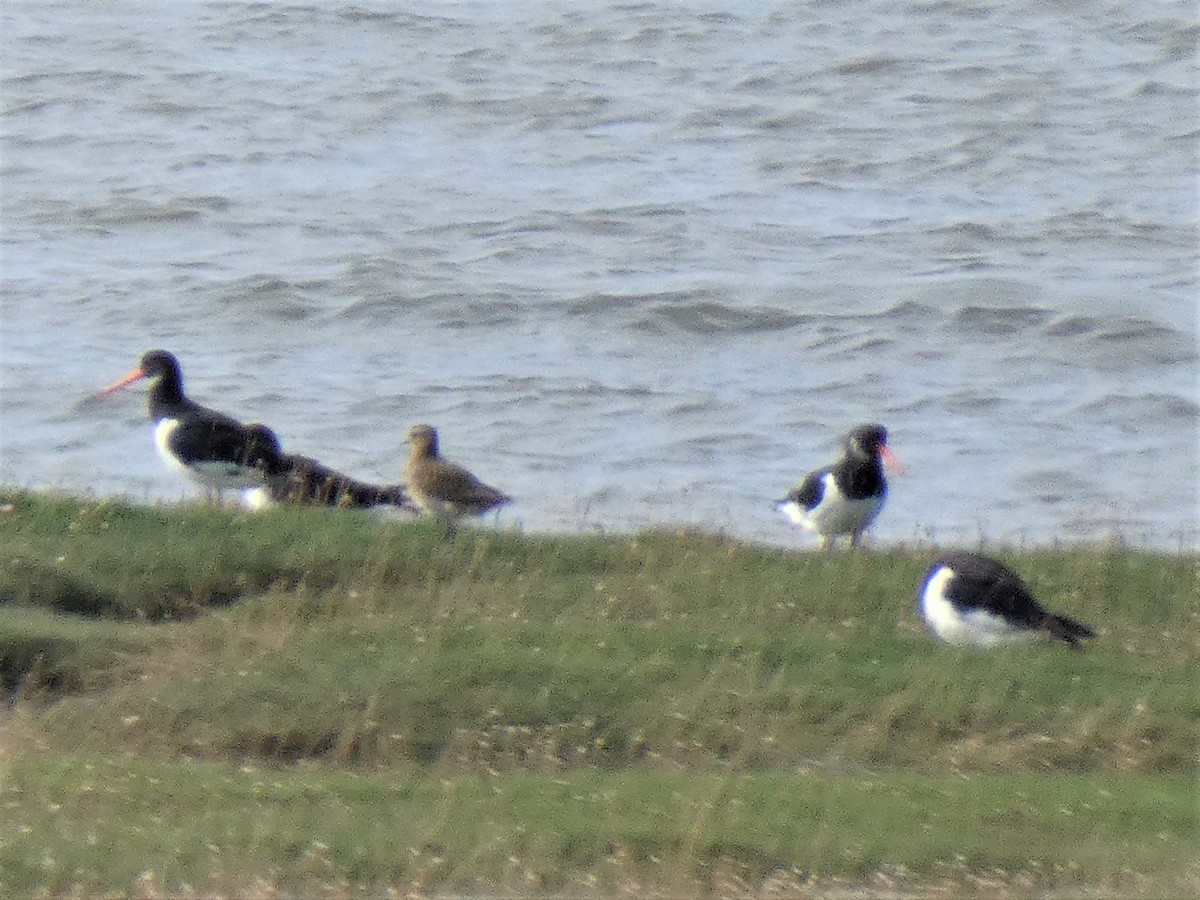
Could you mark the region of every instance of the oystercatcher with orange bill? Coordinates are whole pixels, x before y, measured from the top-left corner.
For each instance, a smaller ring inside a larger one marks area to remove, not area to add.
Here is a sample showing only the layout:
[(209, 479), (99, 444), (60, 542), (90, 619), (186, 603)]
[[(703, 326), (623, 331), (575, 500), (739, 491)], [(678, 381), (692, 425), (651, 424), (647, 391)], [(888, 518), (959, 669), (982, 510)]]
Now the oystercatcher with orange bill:
[(464, 468), (440, 456), (437, 430), (430, 425), (418, 424), (409, 428), (407, 435), (410, 446), (410, 453), (406, 468), (406, 480), (408, 492), (415, 504), (450, 528), (461, 518), (483, 514), (511, 502), (513, 498), (484, 483)]
[(1081, 649), (1081, 640), (1096, 636), (1092, 629), (1067, 617), (1047, 612), (1038, 602), (1020, 576), (1007, 566), (992, 558), (974, 552), (954, 551), (945, 553), (931, 565), (918, 591), (918, 604), (921, 615), (930, 631), (939, 639), (953, 645), (989, 648), (1031, 637), (1042, 631), (1076, 649)]
[(887, 430), (880, 424), (865, 424), (852, 429), (844, 439), (844, 454), (838, 462), (808, 473), (796, 488), (775, 503), (775, 507), (796, 524), (818, 535), (822, 548), (828, 549), (835, 537), (849, 535), (851, 547), (857, 546), (865, 529), (873, 522), (884, 505), (888, 489), (883, 470), (883, 462), (903, 474), (904, 469), (887, 445)]
[(207, 488), (218, 491), (247, 489), (264, 485), (268, 477), (281, 472), (280, 447), (272, 432), (269, 437), (253, 432), (235, 418), (197, 404), (185, 395), (180, 364), (174, 355), (164, 350), (151, 350), (143, 356), (138, 367), (99, 393), (104, 396), (143, 379), (151, 379), (148, 401), (149, 418), (154, 425), (155, 443), (159, 454), (170, 469), (182, 473)]

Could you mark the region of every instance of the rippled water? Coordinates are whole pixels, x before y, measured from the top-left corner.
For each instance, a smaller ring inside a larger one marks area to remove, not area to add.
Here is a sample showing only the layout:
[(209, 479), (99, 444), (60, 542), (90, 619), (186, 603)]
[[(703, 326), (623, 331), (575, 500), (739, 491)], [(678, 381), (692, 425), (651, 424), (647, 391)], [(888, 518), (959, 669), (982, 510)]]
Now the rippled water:
[(140, 393), (88, 399), (154, 346), (176, 351), (197, 400), (275, 427), (289, 447), (363, 478), (395, 480), (408, 423), (438, 424), (445, 453), (520, 499), (500, 520), (532, 529), (629, 529), (652, 523), (693, 523), (763, 540), (806, 545), (769, 507), (804, 471), (833, 458), (838, 433), (859, 421), (883, 421), (908, 468), (875, 528), (876, 540), (1074, 540), (1114, 534), (1148, 546), (1197, 545), (1197, 91), (1194, 5), (1182, 2), (499, 3), (351, 4), (7, 2), (0, 9), (3, 62), (2, 482), (159, 498), (193, 494), (155, 459)]

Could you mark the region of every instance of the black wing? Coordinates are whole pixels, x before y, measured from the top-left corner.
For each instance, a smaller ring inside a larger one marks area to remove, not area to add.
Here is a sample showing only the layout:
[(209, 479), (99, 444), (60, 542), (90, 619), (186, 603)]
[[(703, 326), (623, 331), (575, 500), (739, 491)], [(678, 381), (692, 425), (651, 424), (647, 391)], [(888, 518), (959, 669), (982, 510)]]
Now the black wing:
[(168, 441), (171, 451), (186, 464), (201, 462), (225, 462), (237, 466), (245, 465), (253, 450), (248, 433), (240, 423), (223, 417), (184, 419), (170, 434)]
[(830, 466), (815, 471), (808, 474), (797, 487), (787, 494), (782, 502), (794, 502), (806, 510), (811, 510), (821, 503), (824, 492), (824, 478), (831, 470)]
[(1048, 616), (1020, 577), (1005, 565), (980, 554), (962, 552), (945, 555), (939, 562), (949, 567), (955, 574), (948, 587), (951, 598), (960, 607), (971, 609), (982, 609), (1000, 614), (1014, 622), (1030, 628), (1040, 628)]

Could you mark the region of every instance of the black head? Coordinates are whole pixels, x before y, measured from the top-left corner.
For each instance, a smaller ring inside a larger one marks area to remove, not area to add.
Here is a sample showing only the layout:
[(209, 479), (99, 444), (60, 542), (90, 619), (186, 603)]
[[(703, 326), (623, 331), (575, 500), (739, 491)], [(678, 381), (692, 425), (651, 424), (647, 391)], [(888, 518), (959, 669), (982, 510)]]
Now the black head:
[(181, 381), (181, 368), (177, 358), (172, 353), (159, 349), (146, 352), (141, 359), (139, 368), (145, 378), (160, 378), (164, 376), (171, 380)]
[(100, 395), (105, 396), (128, 385), (146, 378), (153, 379), (156, 383), (153, 390), (162, 396), (177, 399), (182, 398), (182, 380), (181, 369), (177, 359), (173, 354), (163, 350), (152, 350), (143, 355), (138, 367), (101, 391)]
[(848, 452), (853, 455), (865, 458), (872, 459), (879, 456), (882, 448), (887, 448), (887, 431), (884, 426), (877, 424), (866, 424), (855, 427), (848, 433), (845, 441)]
[(286, 471), (287, 467), (277, 435), (268, 426), (255, 423), (246, 426), (246, 440), (244, 448), (243, 464), (249, 467), (258, 468), (268, 475), (274, 476)]

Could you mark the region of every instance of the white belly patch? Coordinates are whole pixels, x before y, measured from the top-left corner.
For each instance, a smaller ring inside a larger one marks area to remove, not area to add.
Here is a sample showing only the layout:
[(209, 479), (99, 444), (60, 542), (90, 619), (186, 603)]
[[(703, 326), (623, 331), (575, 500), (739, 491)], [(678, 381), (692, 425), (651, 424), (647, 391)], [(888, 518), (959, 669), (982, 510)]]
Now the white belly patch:
[(946, 587), (954, 576), (952, 570), (943, 566), (928, 582), (921, 596), (921, 614), (930, 630), (941, 640), (954, 645), (988, 648), (1029, 638), (1035, 633), (1029, 629), (1016, 626), (1002, 616), (982, 609), (959, 609), (945, 595)]

